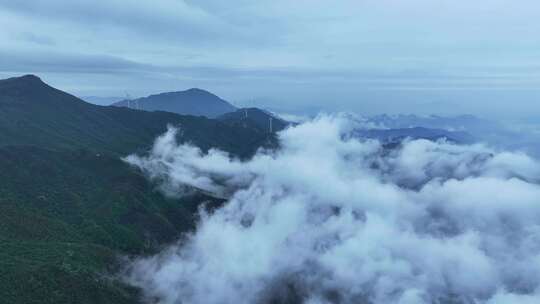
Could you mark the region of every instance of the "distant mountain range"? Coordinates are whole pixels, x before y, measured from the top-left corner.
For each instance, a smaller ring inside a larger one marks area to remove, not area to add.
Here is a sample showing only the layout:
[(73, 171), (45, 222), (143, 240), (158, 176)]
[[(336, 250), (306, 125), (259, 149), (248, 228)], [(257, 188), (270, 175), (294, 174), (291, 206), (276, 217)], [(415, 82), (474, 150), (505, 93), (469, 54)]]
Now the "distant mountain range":
[(414, 127), (410, 128), (388, 129), (374, 129), (360, 130), (356, 131), (356, 135), (361, 137), (375, 139), (382, 141), (384, 143), (393, 143), (400, 142), (406, 138), (431, 140), (433, 141), (441, 139), (445, 139), (451, 142), (462, 144), (466, 144), (475, 142), (475, 138), (467, 132), (459, 131), (451, 131), (440, 129), (433, 129), (421, 127)]
[(475, 133), (486, 133), (496, 129), (500, 129), (500, 125), (494, 122), (471, 115), (462, 115), (450, 117), (441, 116), (437, 115), (421, 116), (411, 114), (405, 115), (390, 115), (384, 114), (371, 117), (368, 118), (369, 121), (376, 125), (386, 128), (394, 129), (403, 128), (422, 127), (426, 128), (441, 129), (452, 131), (465, 131)]
[[(464, 115), (449, 117), (434, 115), (425, 116), (411, 115), (380, 115), (369, 117), (365, 120), (375, 128), (380, 129), (409, 129), (418, 127), (437, 130), (444, 130), (450, 132), (454, 132), (454, 134), (449, 136), (453, 138), (462, 138), (463, 132), (468, 134), (462, 143), (469, 143), (471, 138), (478, 142), (483, 142), (495, 147), (507, 150), (513, 150), (522, 151), (534, 156), (540, 157), (540, 133), (534, 128), (535, 122), (531, 125), (523, 124), (523, 122), (502, 122), (490, 120), (489, 118), (481, 118), (471, 115)], [(378, 132), (382, 134), (386, 132)]]
[(183, 91), (162, 93), (132, 100), (122, 100), (111, 105), (121, 107), (128, 107), (148, 111), (165, 111), (184, 115), (205, 116), (210, 118), (214, 118), (225, 113), (236, 111), (236, 108), (228, 102), (209, 92), (201, 89), (193, 88)]

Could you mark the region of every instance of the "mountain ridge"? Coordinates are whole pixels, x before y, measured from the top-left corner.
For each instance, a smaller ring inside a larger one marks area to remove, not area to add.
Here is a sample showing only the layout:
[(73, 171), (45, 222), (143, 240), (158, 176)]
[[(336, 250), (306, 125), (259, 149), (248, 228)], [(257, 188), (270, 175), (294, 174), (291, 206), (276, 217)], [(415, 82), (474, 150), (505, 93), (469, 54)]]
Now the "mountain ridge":
[[(0, 130), (0, 146), (11, 145), (33, 145), (49, 148), (82, 148), (114, 153), (120, 155), (134, 152), (149, 146), (157, 136), (165, 132), (168, 124), (183, 127), (184, 140), (193, 142), (204, 150), (213, 147), (217, 147), (241, 157), (247, 157), (255, 150), (257, 142), (266, 140), (267, 135), (207, 118), (161, 111), (141, 111), (124, 107), (100, 106), (88, 103), (70, 94), (49, 86), (38, 77), (31, 75), (0, 80)], [(254, 146), (243, 144), (244, 140), (252, 142)]]
[(292, 124), (264, 110), (257, 108), (241, 108), (233, 112), (229, 112), (216, 117), (216, 119), (229, 124), (238, 125), (246, 127), (251, 126), (258, 129), (262, 132), (273, 133), (281, 131)]
[(151, 95), (145, 97), (128, 100), (123, 100), (112, 104), (113, 106), (122, 107), (133, 107), (147, 111), (165, 111), (185, 115), (205, 116), (209, 118), (214, 118), (220, 115), (237, 110), (234, 106), (225, 100), (210, 92), (199, 88), (192, 88), (182, 91), (165, 92)]
[(249, 158), (260, 146), (271, 143), (272, 135), (250, 128), (243, 128), (208, 118), (158, 111), (150, 112), (118, 107), (94, 105), (48, 85), (35, 75), (0, 80), (0, 203), (0, 298), (7, 303), (21, 304), (32, 303), (61, 304), (79, 303), (130, 304), (142, 302), (138, 292), (111, 276), (118, 267), (118, 256), (150, 253), (195, 228), (200, 208), (220, 205), (222, 201), (198, 192), (181, 199), (167, 198), (156, 190), (157, 186), (145, 179), (142, 173), (121, 160), (121, 156), (133, 153), (145, 153), (150, 149), (155, 138), (166, 130), (168, 124), (182, 129), (178, 142), (189, 142), (205, 151), (214, 147), (226, 151), (239, 158)]

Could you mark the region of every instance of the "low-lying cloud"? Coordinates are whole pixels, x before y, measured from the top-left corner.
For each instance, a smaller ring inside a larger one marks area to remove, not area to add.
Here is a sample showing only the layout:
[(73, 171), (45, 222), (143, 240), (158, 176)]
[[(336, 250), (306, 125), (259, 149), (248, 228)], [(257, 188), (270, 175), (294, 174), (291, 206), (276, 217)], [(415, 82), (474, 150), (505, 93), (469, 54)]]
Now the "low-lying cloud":
[(155, 256), (135, 260), (128, 268), (126, 278), (130, 283), (140, 287), (152, 303), (391, 303), (539, 303), (540, 297), (540, 163), (524, 154), (495, 151), (483, 145), (456, 145), (442, 141), (409, 140), (396, 147), (383, 146), (378, 141), (364, 140), (350, 136), (355, 124), (346, 118), (323, 116), (279, 133), (281, 148), (276, 151), (259, 151), (251, 160), (242, 162), (221, 151), (212, 150), (205, 154), (195, 147), (175, 142), (177, 130), (171, 129), (158, 139), (149, 156), (129, 156), (126, 160), (146, 172), (150, 178), (159, 181), (168, 194), (182, 195), (197, 188), (229, 199), (224, 206), (210, 214), (202, 212), (200, 224), (193, 234)]

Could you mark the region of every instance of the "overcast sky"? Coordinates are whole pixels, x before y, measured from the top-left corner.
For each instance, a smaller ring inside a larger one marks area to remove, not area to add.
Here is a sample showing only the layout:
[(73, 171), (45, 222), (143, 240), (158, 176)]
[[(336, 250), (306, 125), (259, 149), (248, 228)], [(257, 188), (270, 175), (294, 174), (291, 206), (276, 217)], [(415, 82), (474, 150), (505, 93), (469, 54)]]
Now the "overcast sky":
[(350, 110), (366, 113), (471, 113), (483, 116), (540, 116), (540, 0), (358, 0), (354, 1), (306, 0), (239, 0), (235, 1), (201, 0), (155, 0), (151, 1), (117, 0), (32, 0), (24, 1), (0, 0), (0, 76), (5, 77), (34, 73), (50, 84), (80, 96), (122, 96), (127, 92), (133, 96), (198, 87), (207, 89), (238, 105), (258, 105), (285, 111)]

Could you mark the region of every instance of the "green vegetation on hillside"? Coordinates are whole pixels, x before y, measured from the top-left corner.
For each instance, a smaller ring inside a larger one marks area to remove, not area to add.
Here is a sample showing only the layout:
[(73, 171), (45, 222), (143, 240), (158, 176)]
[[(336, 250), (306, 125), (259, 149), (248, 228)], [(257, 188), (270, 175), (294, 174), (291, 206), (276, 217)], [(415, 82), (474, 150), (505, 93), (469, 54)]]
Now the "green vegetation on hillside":
[(103, 107), (88, 104), (68, 94), (50, 87), (33, 75), (0, 81), (0, 302), (16, 304), (37, 303), (136, 303), (139, 298), (138, 291), (114, 279), (120, 256), (150, 253), (177, 239), (181, 234), (194, 228), (198, 208), (205, 202), (212, 206), (223, 202), (199, 194), (181, 199), (166, 198), (135, 169), (123, 162), (120, 157), (134, 152), (143, 153), (150, 147), (155, 137), (164, 132), (168, 124), (180, 127), (182, 131), (179, 140), (192, 143), (206, 150), (215, 146), (239, 157), (249, 157), (259, 147), (273, 142), (271, 136), (255, 128), (234, 125), (202, 117), (186, 116), (163, 112), (148, 112), (116, 107)]
[(90, 153), (85, 150), (63, 151), (52, 151), (36, 147), (8, 146), (0, 149), (0, 248), (1, 277), (0, 282), (0, 297), (8, 303), (126, 303), (135, 301), (136, 292), (105, 276), (113, 271), (118, 255), (152, 252), (158, 246), (172, 241), (182, 233), (193, 228), (196, 218), (196, 210), (201, 202), (220, 203), (202, 196), (196, 196), (179, 200), (167, 199), (160, 194), (137, 172), (117, 158)]

